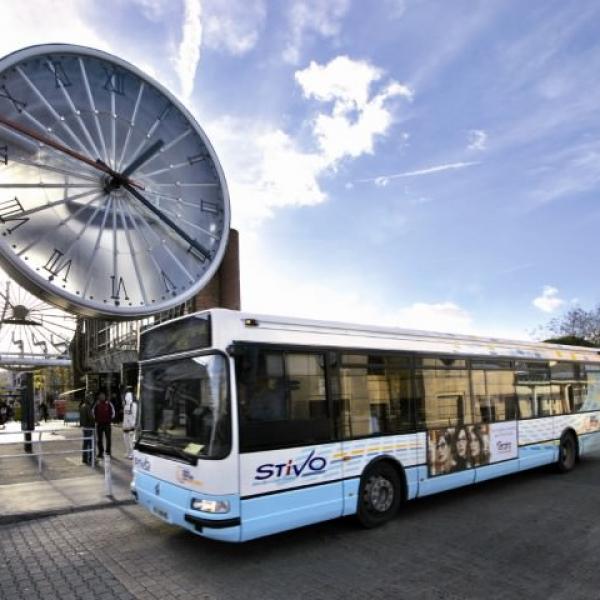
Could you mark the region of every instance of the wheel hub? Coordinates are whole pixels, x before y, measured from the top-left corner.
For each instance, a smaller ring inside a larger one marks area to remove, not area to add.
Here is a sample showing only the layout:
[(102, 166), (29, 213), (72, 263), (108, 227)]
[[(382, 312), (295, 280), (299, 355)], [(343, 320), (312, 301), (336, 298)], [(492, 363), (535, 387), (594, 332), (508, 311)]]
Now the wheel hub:
[(370, 505), (375, 511), (383, 513), (390, 509), (394, 500), (394, 488), (392, 483), (382, 476), (372, 477), (367, 487), (367, 500)]

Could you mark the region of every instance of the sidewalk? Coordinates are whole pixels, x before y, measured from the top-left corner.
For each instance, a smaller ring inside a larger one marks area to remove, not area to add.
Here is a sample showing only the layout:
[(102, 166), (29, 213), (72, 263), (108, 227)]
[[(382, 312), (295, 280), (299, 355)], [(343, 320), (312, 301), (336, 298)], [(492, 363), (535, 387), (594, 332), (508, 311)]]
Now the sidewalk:
[[(37, 440), (37, 431), (43, 431), (43, 468), (40, 475), (38, 468), (37, 444), (33, 444), (33, 455), (19, 457), (9, 456), (24, 453), (23, 437), (20, 431), (20, 423), (8, 423), (3, 431), (10, 434), (0, 436), (0, 524), (53, 515), (133, 503), (129, 486), (131, 479), (131, 461), (125, 458), (121, 425), (113, 425), (111, 470), (112, 478), (112, 496), (106, 496), (104, 466), (102, 462), (94, 468), (82, 464), (80, 449), (82, 442), (74, 438), (81, 438), (81, 429), (76, 426), (64, 426), (62, 421), (50, 421), (37, 427), (32, 439)], [(72, 454), (47, 455), (48, 452), (74, 450)]]

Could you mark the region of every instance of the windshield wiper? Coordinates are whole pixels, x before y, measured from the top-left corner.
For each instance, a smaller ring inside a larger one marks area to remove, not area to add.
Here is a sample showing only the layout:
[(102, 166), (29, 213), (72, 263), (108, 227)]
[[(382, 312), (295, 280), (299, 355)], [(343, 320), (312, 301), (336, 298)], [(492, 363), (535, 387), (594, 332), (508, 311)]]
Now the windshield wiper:
[(185, 452), (181, 449), (175, 446), (169, 445), (160, 440), (161, 439), (157, 436), (148, 437), (147, 441), (143, 436), (137, 441), (136, 448), (145, 452), (156, 455), (164, 455), (178, 458), (192, 465), (197, 466), (198, 458)]

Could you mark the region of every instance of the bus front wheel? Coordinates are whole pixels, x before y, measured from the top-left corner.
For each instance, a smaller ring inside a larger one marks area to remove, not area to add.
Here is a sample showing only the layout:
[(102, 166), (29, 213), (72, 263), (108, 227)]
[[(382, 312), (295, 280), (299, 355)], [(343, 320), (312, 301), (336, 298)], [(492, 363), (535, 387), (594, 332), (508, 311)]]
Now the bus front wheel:
[(574, 434), (571, 432), (565, 432), (560, 439), (559, 448), (559, 454), (557, 466), (559, 472), (564, 473), (571, 471), (574, 468), (577, 457), (577, 443)]
[(368, 468), (363, 475), (360, 483), (357, 514), (359, 522), (365, 527), (370, 528), (378, 526), (390, 520), (397, 512), (401, 502), (401, 481), (396, 469), (388, 463), (380, 462)]

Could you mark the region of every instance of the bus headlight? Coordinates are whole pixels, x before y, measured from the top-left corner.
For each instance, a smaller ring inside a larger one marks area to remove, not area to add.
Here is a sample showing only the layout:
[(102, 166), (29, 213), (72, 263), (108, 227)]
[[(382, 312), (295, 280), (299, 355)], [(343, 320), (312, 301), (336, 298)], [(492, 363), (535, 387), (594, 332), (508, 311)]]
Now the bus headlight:
[(194, 499), (193, 498), (191, 505), (192, 509), (204, 512), (211, 513), (226, 513), (230, 511), (230, 502), (222, 500)]

